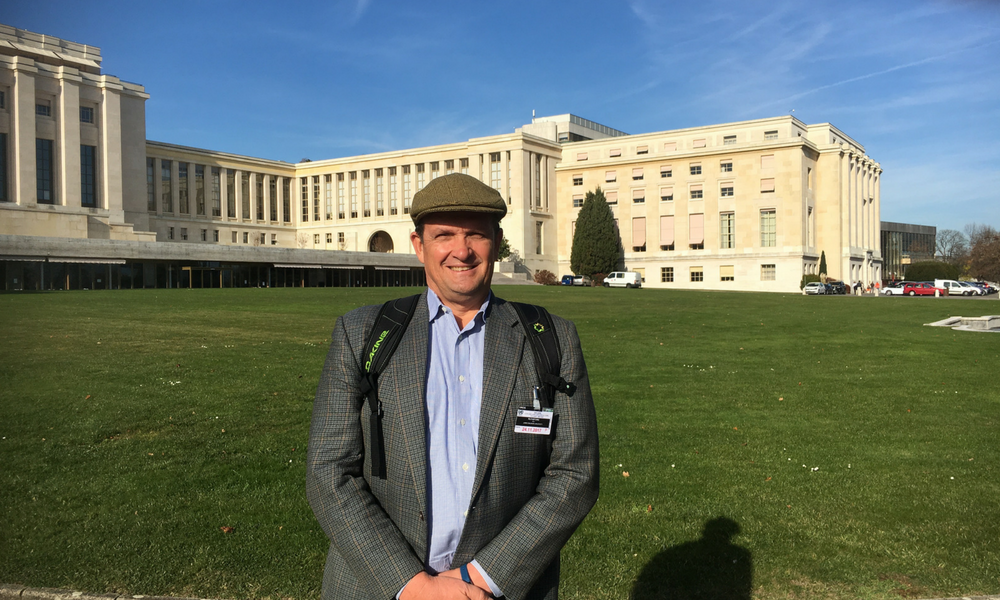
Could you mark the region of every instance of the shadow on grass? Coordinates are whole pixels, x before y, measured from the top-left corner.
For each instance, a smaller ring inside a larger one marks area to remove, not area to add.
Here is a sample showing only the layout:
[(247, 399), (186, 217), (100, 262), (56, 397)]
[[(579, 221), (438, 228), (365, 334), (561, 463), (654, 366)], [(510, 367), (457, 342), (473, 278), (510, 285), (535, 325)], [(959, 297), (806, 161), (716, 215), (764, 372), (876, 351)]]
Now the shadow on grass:
[(700, 539), (670, 547), (656, 555), (643, 569), (632, 588), (631, 600), (750, 600), (752, 585), (752, 559), (750, 551), (731, 542), (732, 538), (740, 532), (740, 526), (734, 521), (724, 517), (718, 517), (706, 522)]

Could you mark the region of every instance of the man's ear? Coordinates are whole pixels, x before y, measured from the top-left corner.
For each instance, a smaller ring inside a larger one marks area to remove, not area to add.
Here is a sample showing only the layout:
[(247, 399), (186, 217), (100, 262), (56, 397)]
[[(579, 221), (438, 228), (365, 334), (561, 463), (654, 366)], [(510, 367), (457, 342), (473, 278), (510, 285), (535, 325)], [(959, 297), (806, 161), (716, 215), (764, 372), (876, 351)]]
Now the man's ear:
[(415, 231), (410, 233), (410, 240), (413, 247), (416, 255), (418, 259), (422, 263), (424, 263), (423, 249), (423, 245), (422, 240), (419, 234)]

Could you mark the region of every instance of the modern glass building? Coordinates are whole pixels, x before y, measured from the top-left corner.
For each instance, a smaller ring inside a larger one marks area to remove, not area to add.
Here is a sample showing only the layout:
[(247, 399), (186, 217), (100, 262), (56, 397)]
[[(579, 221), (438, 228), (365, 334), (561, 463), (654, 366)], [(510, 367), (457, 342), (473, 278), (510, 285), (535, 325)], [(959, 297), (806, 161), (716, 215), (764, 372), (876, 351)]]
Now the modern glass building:
[(884, 267), (884, 277), (886, 281), (896, 281), (905, 279), (905, 271), (911, 263), (933, 259), (936, 246), (936, 227), (881, 221), (881, 251)]

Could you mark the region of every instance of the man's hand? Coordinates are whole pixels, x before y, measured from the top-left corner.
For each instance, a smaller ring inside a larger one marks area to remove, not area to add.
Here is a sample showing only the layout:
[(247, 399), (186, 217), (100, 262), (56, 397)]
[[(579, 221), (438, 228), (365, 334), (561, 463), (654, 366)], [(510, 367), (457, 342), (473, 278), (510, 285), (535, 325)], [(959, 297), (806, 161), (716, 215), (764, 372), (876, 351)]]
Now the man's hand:
[[(467, 565), (470, 578), (475, 586), (486, 592), (489, 598), (492, 591), (479, 571), (472, 563)], [(455, 578), (461, 580), (461, 574), (459, 569), (457, 568), (440, 573), (441, 577)]]
[(459, 600), (489, 600), (491, 596), (478, 587), (463, 582), (458, 574), (457, 580), (444, 572), (439, 576), (433, 576), (425, 572), (420, 572), (409, 581), (400, 595), (400, 600), (435, 600), (439, 599), (444, 600), (454, 599)]

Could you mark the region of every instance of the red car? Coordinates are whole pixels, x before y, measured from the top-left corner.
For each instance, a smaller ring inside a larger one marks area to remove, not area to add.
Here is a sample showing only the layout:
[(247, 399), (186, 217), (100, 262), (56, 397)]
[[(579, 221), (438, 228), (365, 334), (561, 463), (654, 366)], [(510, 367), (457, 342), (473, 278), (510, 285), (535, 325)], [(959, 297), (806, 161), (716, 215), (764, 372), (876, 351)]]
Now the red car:
[(927, 296), (933, 296), (937, 295), (944, 296), (948, 295), (948, 291), (946, 288), (936, 287), (932, 283), (924, 282), (914, 282), (910, 283), (906, 283), (903, 288), (903, 295), (914, 296), (918, 295)]

